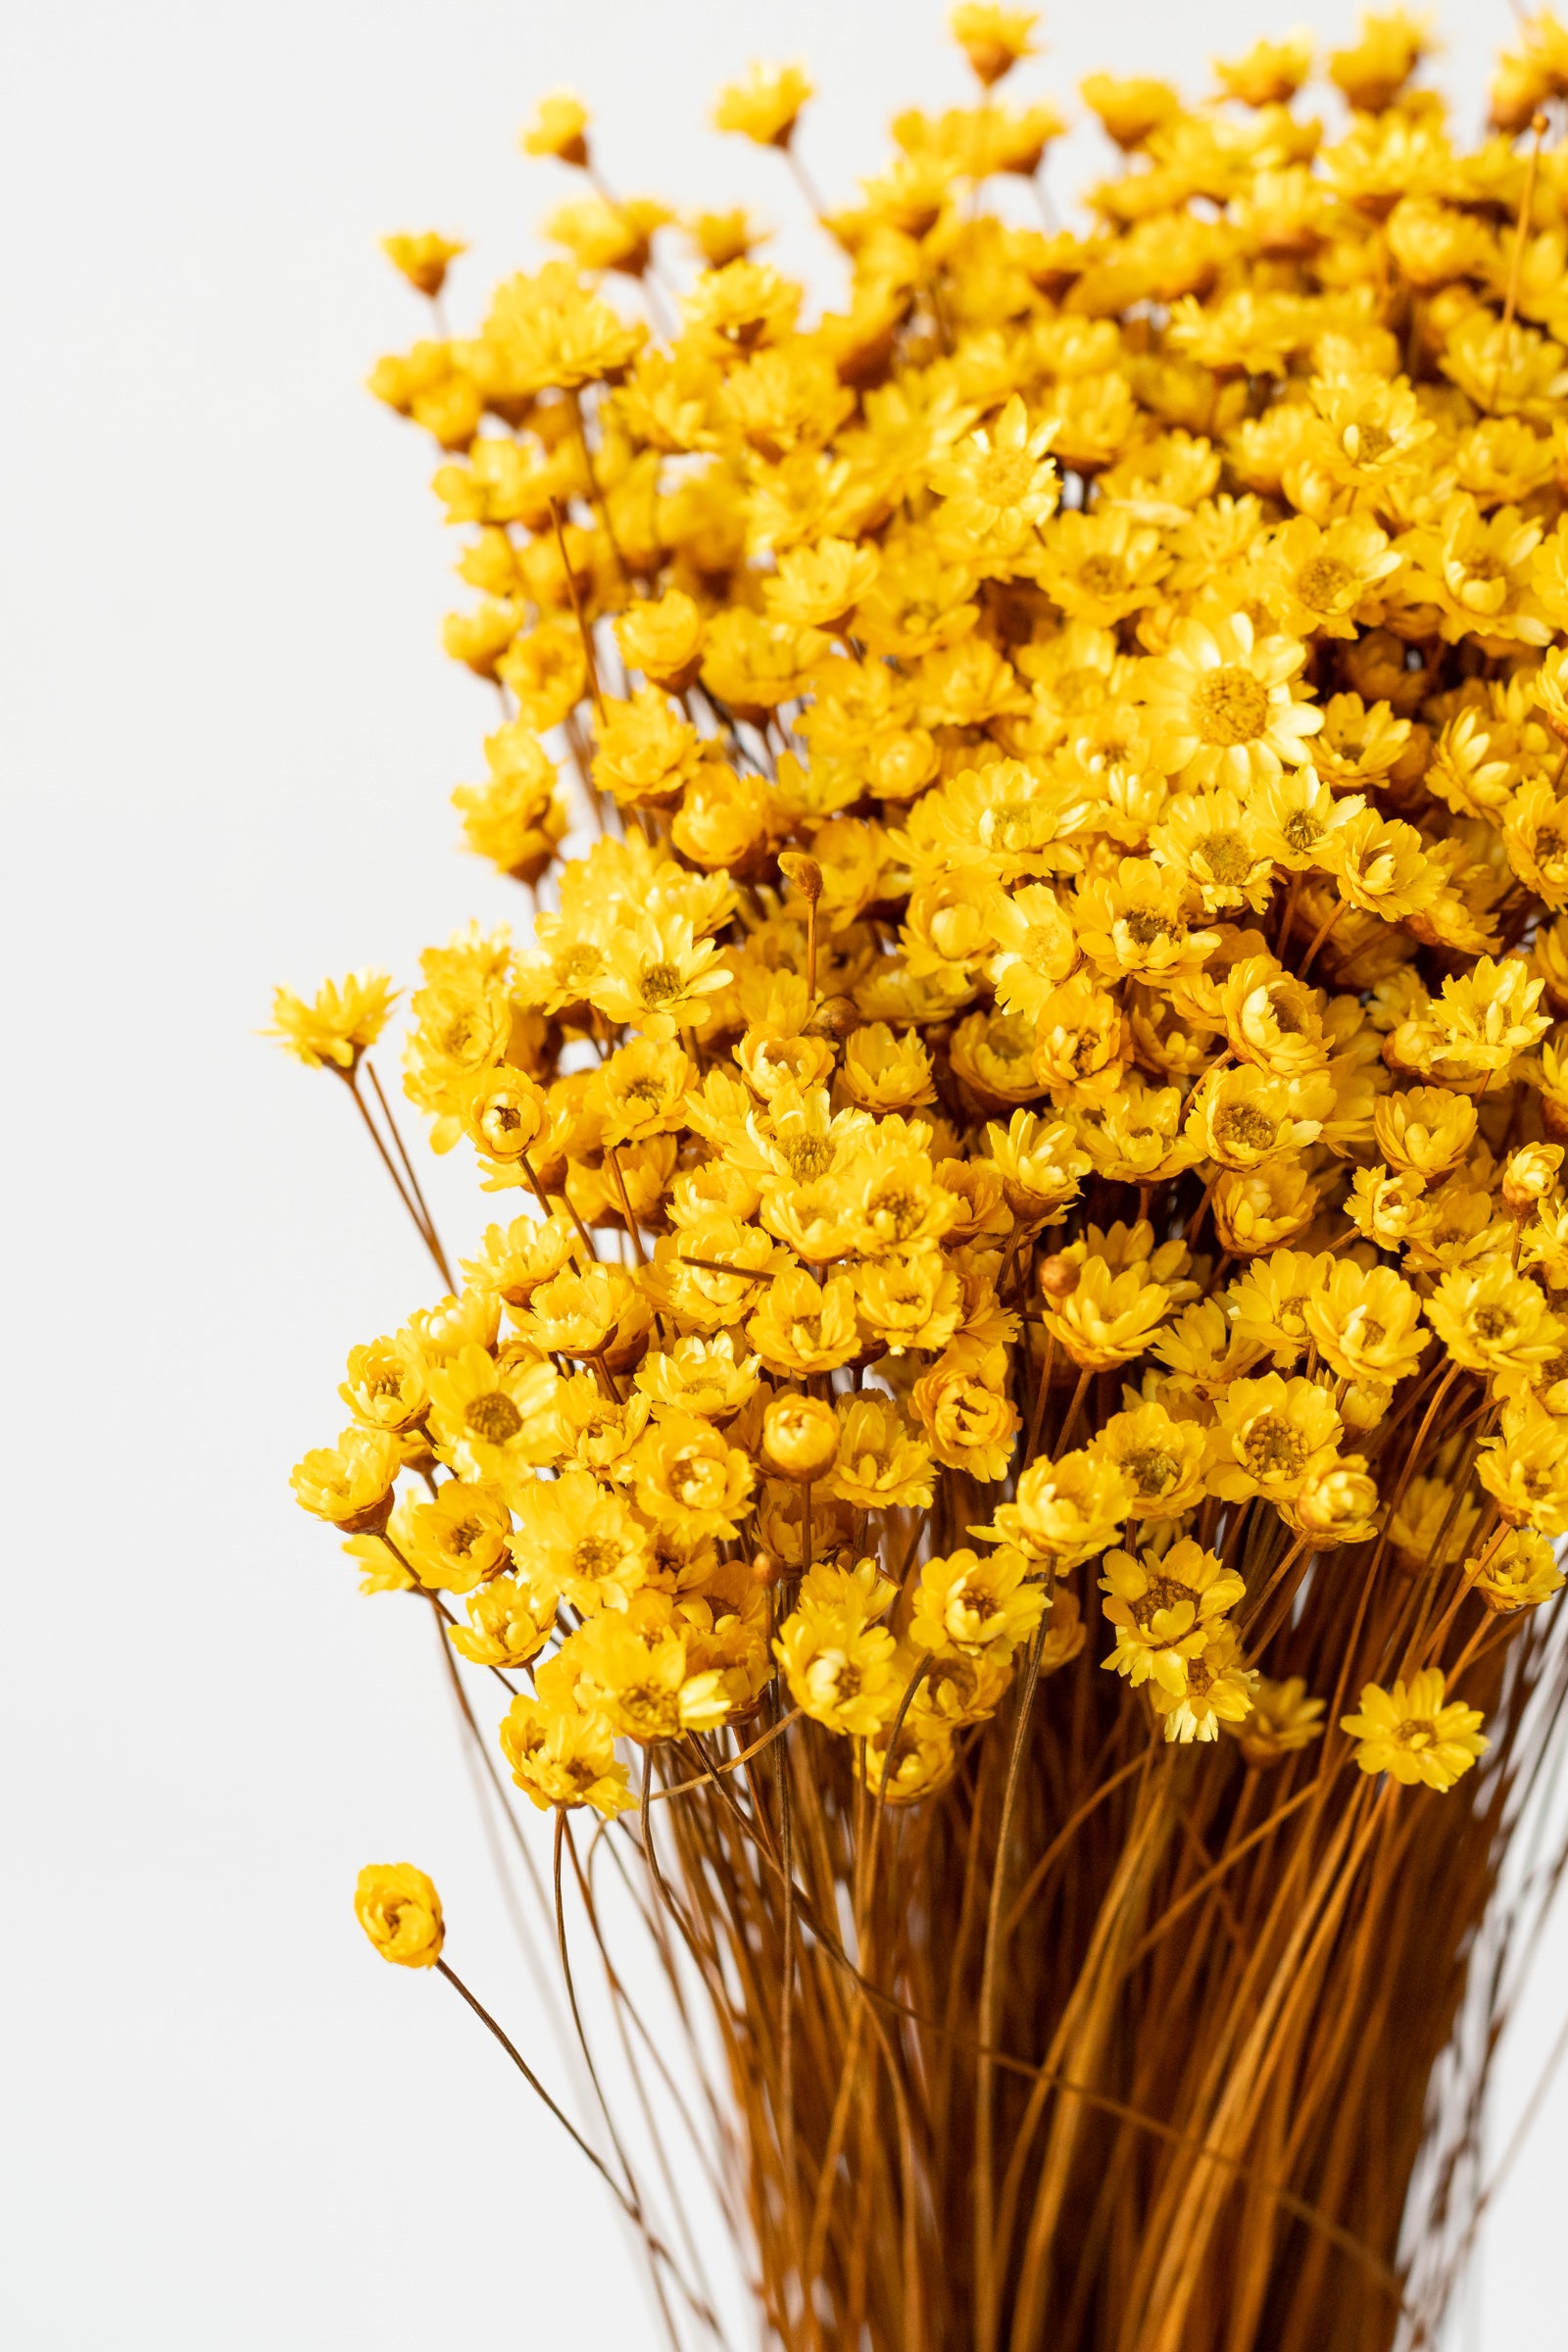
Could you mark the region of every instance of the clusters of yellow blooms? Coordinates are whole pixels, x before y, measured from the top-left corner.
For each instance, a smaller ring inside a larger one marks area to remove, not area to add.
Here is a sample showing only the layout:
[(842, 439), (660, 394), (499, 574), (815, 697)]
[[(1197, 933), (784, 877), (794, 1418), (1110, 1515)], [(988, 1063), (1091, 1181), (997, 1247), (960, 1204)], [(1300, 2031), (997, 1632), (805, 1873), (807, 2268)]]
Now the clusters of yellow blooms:
[[(461, 1597), (450, 1640), (466, 1660), (524, 1677), (501, 1730), (515, 1779), (539, 1806), (632, 1804), (625, 1751), (805, 1715), (852, 1743), (857, 1773), (893, 1803), (933, 1792), (1027, 1659), (1043, 1675), (1090, 1650), (1179, 1743), (1234, 1732), (1253, 1765), (1309, 1747), (1326, 1701), (1257, 1663), (1332, 1580), (1406, 1579), (1387, 1666), (1343, 1724), (1363, 1769), (1446, 1788), (1487, 1744), (1451, 1684), (1509, 1617), (1555, 1592), (1568, 1492), (1568, 155), (1532, 117), (1568, 99), (1568, 31), (1538, 14), (1496, 81), (1493, 135), (1464, 152), (1417, 74), (1427, 35), (1396, 11), (1328, 64), (1348, 118), (1334, 135), (1295, 102), (1313, 66), (1305, 37), (1258, 44), (1194, 108), (1161, 81), (1093, 76), (1082, 94), (1124, 159), (1078, 230), (1013, 224), (985, 193), (1033, 181), (1061, 118), (991, 95), (1030, 43), (1031, 19), (973, 5), (954, 12), (981, 103), (896, 121), (894, 161), (824, 225), (848, 265), (848, 302), (815, 318), (743, 213), (683, 223), (699, 262), (671, 319), (670, 210), (608, 190), (575, 99), (547, 99), (524, 142), (583, 179), (546, 230), (565, 257), (503, 282), (475, 333), (436, 333), (375, 368), (373, 389), (440, 445), (436, 485), (478, 603), (447, 623), (447, 649), (499, 696), (484, 780), (456, 794), (469, 846), (538, 894), (522, 939), (474, 930), (424, 956), (404, 1079), (439, 1152), (464, 1144), (514, 1214), (486, 1228), (451, 1294), (348, 1359), (349, 1431), (294, 1472), (300, 1502), (342, 1531), (368, 1588)], [(277, 1033), (353, 1083), (391, 998), (364, 973), (307, 1004), (279, 992)], [(719, 100), (719, 124), (791, 157), (807, 77), (763, 69)], [(430, 1953), (431, 1889), (367, 1914), (383, 1950)], [(411, 283), (434, 299), (458, 244), (388, 240)]]

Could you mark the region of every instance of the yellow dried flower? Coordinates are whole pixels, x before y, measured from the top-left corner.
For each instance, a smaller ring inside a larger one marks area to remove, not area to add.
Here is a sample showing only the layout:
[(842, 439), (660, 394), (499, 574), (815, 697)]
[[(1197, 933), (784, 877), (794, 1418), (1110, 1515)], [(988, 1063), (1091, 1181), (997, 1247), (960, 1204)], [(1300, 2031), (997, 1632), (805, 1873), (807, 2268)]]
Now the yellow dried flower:
[(864, 1740), (889, 1726), (903, 1691), (896, 1672), (894, 1636), (870, 1619), (859, 1595), (841, 1598), (819, 1597), (808, 1577), (802, 1589), (801, 1605), (787, 1618), (773, 1646), (793, 1699), (811, 1719), (847, 1736)]
[(1490, 1610), (1501, 1614), (1541, 1604), (1564, 1587), (1565, 1581), (1551, 1544), (1536, 1530), (1525, 1528), (1508, 1528), (1480, 1554), (1464, 1561), (1464, 1581), (1480, 1593)]
[(394, 1483), (403, 1463), (397, 1439), (384, 1430), (357, 1426), (344, 1431), (336, 1447), (314, 1449), (292, 1471), (290, 1484), (302, 1508), (351, 1534), (384, 1527), (391, 1507)]
[(1404, 1786), (1419, 1784), (1445, 1791), (1483, 1754), (1489, 1742), (1479, 1734), (1483, 1711), (1458, 1702), (1445, 1703), (1445, 1679), (1440, 1669), (1430, 1667), (1413, 1676), (1408, 1686), (1398, 1679), (1388, 1691), (1371, 1682), (1362, 1689), (1358, 1712), (1342, 1718), (1342, 1729), (1356, 1740), (1355, 1762), (1364, 1773), (1388, 1773)]
[(422, 1969), (437, 1964), (445, 1937), (441, 1901), (432, 1881), (413, 1864), (368, 1865), (359, 1873), (355, 1897), (356, 1917), (375, 1949), (388, 1963)]
[(833, 1465), (839, 1446), (839, 1427), (832, 1406), (813, 1396), (787, 1396), (774, 1398), (764, 1410), (761, 1438), (762, 1456), (766, 1467), (776, 1475), (807, 1483), (825, 1475)]
[(1474, 1273), (1450, 1272), (1443, 1276), (1427, 1305), (1427, 1315), (1453, 1363), (1478, 1372), (1501, 1372), (1547, 1360), (1561, 1344), (1562, 1330), (1536, 1284), (1511, 1272), (1505, 1261), (1492, 1259)]
[(837, 1456), (824, 1484), (824, 1493), (863, 1510), (928, 1507), (934, 1487), (931, 1449), (907, 1431), (894, 1401), (872, 1395), (859, 1395), (839, 1400), (840, 1433)]
[(1100, 1589), (1107, 1595), (1104, 1614), (1116, 1633), (1116, 1646), (1102, 1664), (1139, 1686), (1151, 1678), (1173, 1697), (1186, 1692), (1191, 1664), (1204, 1652), (1218, 1620), (1246, 1594), (1242, 1577), (1225, 1569), (1217, 1555), (1185, 1538), (1167, 1552), (1111, 1550), (1105, 1555)]
[(962, 1338), (950, 1345), (929, 1371), (912, 1385), (910, 1403), (925, 1432), (935, 1460), (948, 1468), (962, 1469), (980, 1480), (998, 1480), (1006, 1477), (1021, 1417), (1005, 1392), (1006, 1357), (1004, 1347)]
[(381, 248), (399, 271), (416, 291), (433, 299), (441, 293), (449, 264), (468, 249), (465, 242), (447, 238), (436, 232), (424, 232), (417, 234), (394, 234), (381, 239)]
[(373, 970), (352, 973), (341, 983), (323, 982), (311, 1004), (281, 986), (274, 993), (272, 1026), (267, 1033), (309, 1068), (329, 1063), (344, 1071), (353, 1071), (362, 1054), (380, 1037), (397, 994), (388, 975)]
[(967, 1548), (923, 1564), (910, 1622), (910, 1638), (922, 1649), (977, 1654), (998, 1649), (1008, 1653), (1033, 1633), (1050, 1599), (1040, 1583), (1027, 1581), (1027, 1565), (1021, 1553), (1004, 1546), (982, 1556)]
[(503, 1574), (470, 1594), (466, 1603), (468, 1624), (449, 1627), (449, 1637), (458, 1653), (473, 1664), (501, 1668), (526, 1665), (542, 1649), (556, 1625), (557, 1606), (554, 1600), (537, 1592), (528, 1582)]
[(1200, 1422), (1175, 1418), (1162, 1402), (1151, 1399), (1111, 1417), (1096, 1437), (1092, 1449), (1115, 1464), (1131, 1495), (1128, 1517), (1174, 1521), (1198, 1505), (1204, 1494), (1203, 1471), (1207, 1453), (1206, 1434)]
[(1267, 1770), (1306, 1747), (1322, 1736), (1324, 1727), (1320, 1719), (1327, 1703), (1320, 1697), (1308, 1696), (1303, 1677), (1292, 1677), (1277, 1683), (1259, 1675), (1252, 1690), (1252, 1711), (1238, 1739), (1242, 1753), (1251, 1767)]
[(813, 93), (810, 80), (799, 64), (775, 68), (753, 64), (746, 82), (729, 85), (720, 94), (711, 115), (716, 129), (740, 133), (760, 146), (788, 147), (801, 112)]
[(1420, 1328), (1421, 1304), (1413, 1288), (1386, 1266), (1364, 1269), (1349, 1258), (1335, 1262), (1324, 1287), (1309, 1295), (1301, 1310), (1305, 1333), (1337, 1374), (1347, 1381), (1394, 1384), (1414, 1372), (1431, 1335)]
[(1278, 1502), (1293, 1499), (1312, 1475), (1333, 1465), (1342, 1424), (1329, 1393), (1311, 1380), (1269, 1374), (1257, 1378), (1233, 1380), (1216, 1400), (1217, 1423), (1211, 1443), (1210, 1491), (1236, 1501), (1256, 1494)]
[(1178, 1694), (1156, 1680), (1151, 1687), (1150, 1696), (1167, 1742), (1216, 1741), (1222, 1726), (1232, 1729), (1250, 1718), (1257, 1672), (1240, 1664), (1240, 1638), (1229, 1624), (1221, 1624), (1209, 1637), (1201, 1653), (1186, 1661), (1185, 1686)]
[(1133, 1497), (1128, 1481), (1116, 1463), (1083, 1450), (1066, 1454), (1054, 1463), (1037, 1462), (1024, 1471), (1017, 1482), (1017, 1500), (998, 1507), (993, 1528), (973, 1530), (1014, 1545), (1033, 1561), (1048, 1562), (1058, 1577), (1106, 1548), (1130, 1511)]
[(500, 1726), (500, 1745), (518, 1787), (540, 1810), (586, 1804), (609, 1820), (633, 1805), (625, 1765), (615, 1757), (613, 1726), (603, 1712), (581, 1710), (573, 1703), (557, 1703), (519, 1693)]
[(529, 155), (555, 158), (571, 165), (586, 167), (588, 156), (586, 137), (589, 116), (575, 94), (564, 90), (552, 93), (541, 99), (532, 122), (520, 137), (523, 150)]

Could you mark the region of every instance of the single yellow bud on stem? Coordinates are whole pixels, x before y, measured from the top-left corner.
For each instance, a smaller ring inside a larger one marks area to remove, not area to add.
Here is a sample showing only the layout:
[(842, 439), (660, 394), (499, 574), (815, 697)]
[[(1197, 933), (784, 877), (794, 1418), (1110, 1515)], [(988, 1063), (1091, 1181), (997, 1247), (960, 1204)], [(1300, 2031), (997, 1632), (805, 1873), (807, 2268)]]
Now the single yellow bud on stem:
[(808, 1484), (825, 1475), (836, 1458), (839, 1446), (839, 1424), (833, 1409), (826, 1402), (808, 1396), (775, 1397), (764, 1413), (762, 1443), (767, 1466), (783, 1477)]
[(1079, 1288), (1080, 1272), (1077, 1262), (1064, 1254), (1054, 1253), (1043, 1260), (1039, 1276), (1041, 1289), (1050, 1298), (1059, 1301), (1071, 1296)]
[(814, 1004), (816, 993), (817, 956), (817, 903), (822, 893), (823, 877), (817, 860), (803, 853), (786, 851), (779, 858), (780, 869), (808, 904), (808, 943), (807, 983), (808, 996)]

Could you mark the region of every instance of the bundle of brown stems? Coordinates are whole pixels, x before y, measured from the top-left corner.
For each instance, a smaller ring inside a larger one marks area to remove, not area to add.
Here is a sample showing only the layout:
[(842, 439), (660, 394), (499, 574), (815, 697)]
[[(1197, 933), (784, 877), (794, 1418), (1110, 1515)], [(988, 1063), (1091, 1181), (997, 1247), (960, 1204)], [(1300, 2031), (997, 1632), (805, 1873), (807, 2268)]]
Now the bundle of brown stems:
[[(1472, 1942), (1495, 1893), (1509, 1828), (1537, 1790), (1568, 1686), (1564, 1646), (1545, 1613), (1535, 1614), (1466, 1681), (1494, 1731), (1488, 1761), (1442, 1805), (1412, 1803), (1348, 1768), (1343, 1745), (1263, 1771), (1160, 1742), (1099, 1671), (1092, 1601), (1088, 1644), (1043, 1707), (1027, 1675), (1012, 1707), (975, 1738), (951, 1788), (920, 1808), (882, 1808), (843, 1765), (843, 1745), (801, 1721), (732, 1770), (703, 1742), (665, 1765), (670, 1800), (640, 1814), (656, 1900), (700, 1975), (719, 2023), (749, 2168), (748, 2205), (771, 2325), (787, 2346), (1021, 2352), (1043, 2343), (1127, 2352), (1359, 2352), (1430, 2342), (1470, 2231), (1482, 2088), (1499, 2030), (1500, 1960), (1470, 1989), (1485, 2015), (1481, 2049), (1429, 2103), (1430, 2078), (1456, 2032)], [(1221, 1527), (1211, 1539), (1243, 1571), (1276, 1624), (1268, 1663), (1345, 1698), (1398, 1658), (1431, 1595), (1381, 1560), (1366, 1584), (1347, 1580), (1292, 1624), (1306, 1558), (1285, 1565), (1279, 1530)], [(1461, 1449), (1476, 1430), (1475, 1401), (1455, 1383), (1427, 1430), (1428, 1396), (1391, 1431), (1381, 1472), (1396, 1493), (1423, 1447)], [(1426, 2138), (1434, 2177), (1412, 2281), (1397, 2268), (1407, 2188)], [(1541, 1870), (1547, 1891), (1563, 1867), (1560, 1850)]]

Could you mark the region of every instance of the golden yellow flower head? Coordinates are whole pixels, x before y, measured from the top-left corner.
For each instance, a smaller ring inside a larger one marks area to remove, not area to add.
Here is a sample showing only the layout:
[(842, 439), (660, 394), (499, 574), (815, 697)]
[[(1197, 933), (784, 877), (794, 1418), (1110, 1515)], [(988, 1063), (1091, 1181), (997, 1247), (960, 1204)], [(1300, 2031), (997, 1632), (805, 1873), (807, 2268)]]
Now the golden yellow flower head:
[(585, 167), (588, 161), (587, 131), (589, 121), (587, 111), (573, 93), (562, 89), (542, 98), (531, 122), (520, 136), (523, 151), (532, 156), (555, 158), (572, 166)]
[(990, 4), (990, 0), (962, 0), (950, 11), (948, 23), (951, 33), (964, 51), (979, 82), (988, 89), (1006, 75), (1015, 64), (1035, 53), (1033, 37), (1039, 18), (1033, 13)]
[(398, 1440), (384, 1429), (358, 1426), (345, 1430), (336, 1446), (309, 1451), (291, 1474), (291, 1487), (302, 1507), (350, 1534), (383, 1528), (391, 1509), (394, 1483), (403, 1462)]
[(768, 1403), (763, 1416), (761, 1443), (763, 1460), (776, 1475), (808, 1484), (829, 1472), (839, 1450), (839, 1427), (832, 1406), (812, 1396), (779, 1396)]
[(1254, 1768), (1267, 1770), (1312, 1744), (1323, 1733), (1324, 1699), (1308, 1695), (1303, 1678), (1294, 1676), (1279, 1683), (1260, 1676), (1253, 1688), (1253, 1708), (1238, 1738), (1245, 1760)]
[(387, 974), (368, 970), (350, 974), (341, 983), (323, 982), (311, 1004), (281, 986), (274, 992), (272, 1025), (266, 1033), (309, 1067), (333, 1066), (344, 1072), (353, 1072), (361, 1055), (378, 1040), (398, 995)]
[(439, 1962), (444, 1938), (444, 1923), (439, 1895), (430, 1878), (410, 1863), (366, 1866), (358, 1876), (355, 1898), (356, 1916), (375, 1950), (389, 1963), (412, 1968), (428, 1968)]
[(1539, 1605), (1563, 1588), (1565, 1581), (1552, 1544), (1534, 1529), (1506, 1527), (1481, 1553), (1466, 1560), (1463, 1571), (1466, 1583), (1479, 1592), (1490, 1610), (1501, 1614)]
[(812, 95), (812, 83), (800, 64), (772, 67), (754, 62), (745, 81), (724, 87), (715, 103), (712, 119), (715, 128), (740, 134), (761, 146), (788, 148), (802, 110)]
[(984, 1555), (965, 1549), (927, 1561), (922, 1567), (910, 1624), (910, 1637), (921, 1648), (937, 1652), (953, 1649), (969, 1654), (1001, 1648), (1006, 1654), (1032, 1634), (1051, 1598), (1041, 1581), (1029, 1581), (1024, 1555), (1006, 1546)]
[(1445, 1702), (1445, 1679), (1440, 1668), (1427, 1668), (1414, 1675), (1408, 1684), (1397, 1679), (1389, 1690), (1369, 1682), (1361, 1691), (1358, 1712), (1344, 1717), (1340, 1727), (1356, 1740), (1355, 1761), (1363, 1773), (1387, 1773), (1403, 1786), (1421, 1784), (1443, 1792), (1476, 1762), (1489, 1743), (1480, 1733), (1483, 1711), (1459, 1702)]
[(449, 264), (468, 249), (464, 241), (446, 238), (435, 231), (416, 234), (394, 234), (381, 239), (381, 247), (398, 270), (416, 291), (433, 299), (441, 293)]

